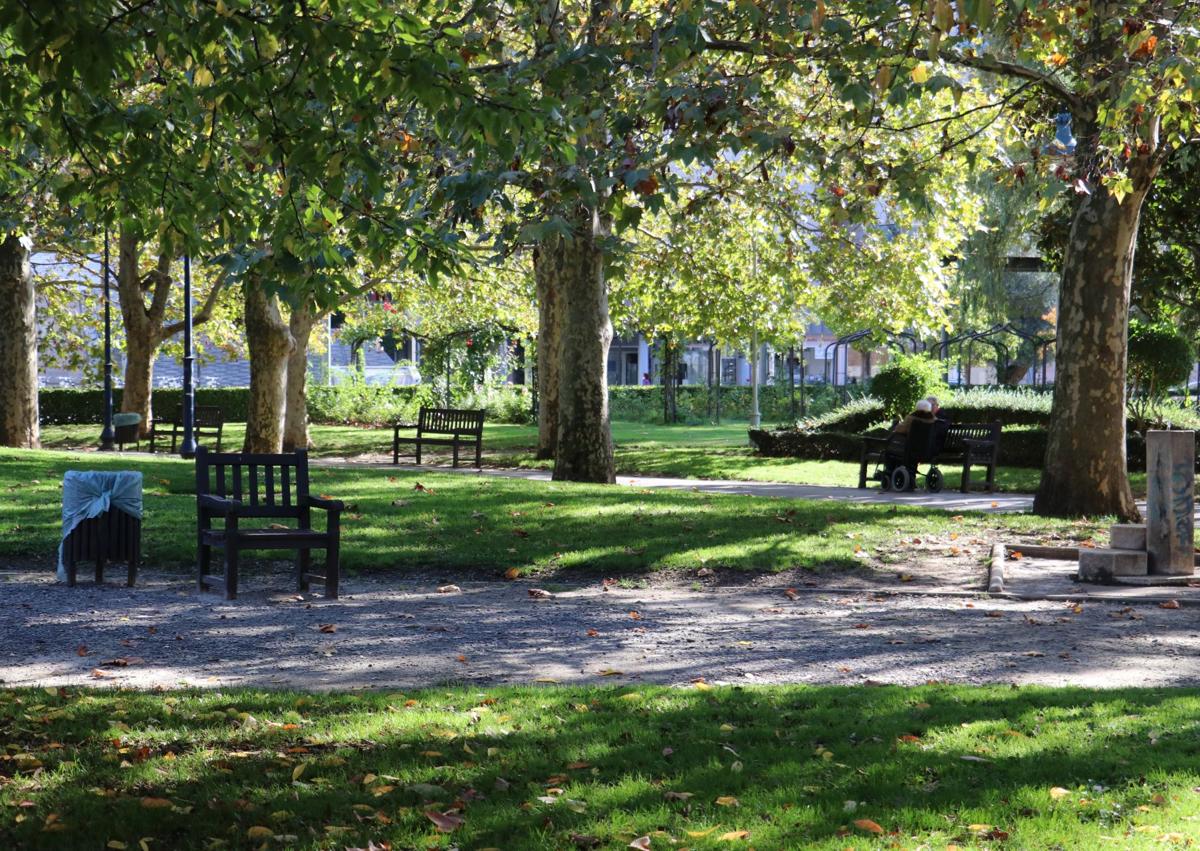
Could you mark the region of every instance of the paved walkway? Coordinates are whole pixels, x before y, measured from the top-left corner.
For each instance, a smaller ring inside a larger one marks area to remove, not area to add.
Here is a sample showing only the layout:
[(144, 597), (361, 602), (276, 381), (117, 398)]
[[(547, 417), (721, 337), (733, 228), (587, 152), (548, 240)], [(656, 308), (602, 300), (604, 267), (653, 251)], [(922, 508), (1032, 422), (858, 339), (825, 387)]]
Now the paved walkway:
[(1200, 609), (1087, 601), (1081, 606), (1065, 602), (994, 599), (965, 591), (894, 595), (867, 588), (800, 588), (789, 596), (781, 585), (694, 588), (690, 583), (640, 589), (603, 585), (599, 580), (555, 590), (550, 599), (532, 599), (530, 582), (459, 582), (461, 590), (438, 594), (438, 581), (347, 576), (339, 602), (287, 593), (287, 573), (246, 575), (243, 594), (233, 603), (196, 591), (189, 579), (148, 572), (136, 589), (82, 582), (71, 590), (45, 574), (0, 574), (0, 633), (9, 639), (0, 646), (0, 686), (96, 685), (153, 687), (237, 685), (303, 689), (408, 688), (452, 683), (686, 683), (700, 676), (712, 683), (920, 684), (929, 681), (1099, 686), (1200, 684)]
[[(875, 488), (844, 487), (733, 480), (693, 479), (619, 475), (617, 484), (647, 488), (663, 488), (710, 493), (735, 494), (793, 499), (825, 500), (871, 504), (896, 504), (958, 512), (967, 511), (992, 512), (1023, 512), (1032, 509), (1033, 496), (1028, 494), (1000, 493), (996, 494), (978, 493), (963, 494), (957, 491), (944, 491), (935, 495), (920, 491), (908, 493), (885, 492)], [(314, 459), (309, 463), (318, 466), (365, 468), (497, 477), (542, 481), (550, 481), (549, 471), (514, 469), (398, 465), (382, 462), (333, 459)]]

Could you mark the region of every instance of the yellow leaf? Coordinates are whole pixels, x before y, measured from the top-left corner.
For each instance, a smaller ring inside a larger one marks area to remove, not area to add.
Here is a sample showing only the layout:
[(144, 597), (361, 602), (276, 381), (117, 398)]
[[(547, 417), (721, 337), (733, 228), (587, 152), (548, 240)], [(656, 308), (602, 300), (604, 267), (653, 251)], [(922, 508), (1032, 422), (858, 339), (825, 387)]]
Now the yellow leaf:
[(732, 796), (720, 796), (715, 799), (715, 803), (719, 806), (730, 807), (735, 807), (740, 806), (740, 803), (736, 797)]
[(213, 74), (206, 66), (200, 65), (195, 70), (193, 76), (193, 81), (194, 85), (199, 87), (211, 85), (214, 80)]
[(639, 692), (632, 692), (621, 695), (619, 699), (631, 702), (641, 700), (642, 696)]
[(719, 727), (720, 731), (725, 732), (731, 732), (735, 730), (735, 728), (732, 724), (724, 723)]
[(749, 831), (745, 830), (737, 830), (733, 831), (727, 832), (718, 837), (718, 840), (723, 841), (729, 841), (740, 840), (749, 838)]
[(968, 826), (968, 830), (977, 833), (986, 833), (992, 830), (992, 825), (988, 824), (976, 823), (978, 824), (972, 824)]
[(300, 763), (294, 767), (292, 774), (293, 781), (299, 780), (306, 770), (307, 763)]
[(172, 807), (173, 803), (168, 799), (157, 797), (143, 797), (140, 802), (142, 807), (148, 809), (166, 809)]
[(1055, 800), (1061, 799), (1070, 795), (1070, 791), (1062, 787), (1052, 787), (1049, 791), (1050, 797)]
[(123, 851), (128, 847), (126, 843), (118, 840), (111, 840), (106, 843), (106, 848), (110, 849), (114, 849), (114, 851)]
[(264, 826), (252, 826), (246, 830), (247, 837), (253, 839), (263, 839), (270, 838), (274, 835), (271, 828)]
[(695, 831), (689, 830), (685, 831), (687, 836), (693, 838), (703, 838), (713, 833), (717, 828), (713, 827), (706, 830), (699, 830)]
[(913, 81), (918, 84), (924, 84), (929, 78), (929, 71), (927, 66), (923, 63), (917, 65), (911, 70), (910, 74)]
[(606, 669), (599, 672), (601, 676), (623, 676), (623, 672), (619, 670), (613, 669)]
[(861, 830), (876, 834), (880, 834), (884, 833), (884, 829), (872, 819), (856, 819), (853, 824)]

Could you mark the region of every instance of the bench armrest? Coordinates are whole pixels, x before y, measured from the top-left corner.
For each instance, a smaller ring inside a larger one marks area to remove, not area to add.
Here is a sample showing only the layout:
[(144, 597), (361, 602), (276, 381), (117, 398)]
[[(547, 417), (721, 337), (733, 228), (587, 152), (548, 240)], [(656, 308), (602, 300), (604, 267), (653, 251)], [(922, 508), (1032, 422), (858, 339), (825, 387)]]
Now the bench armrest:
[(243, 505), (242, 501), (217, 496), (209, 494), (202, 494), (197, 497), (198, 505), (201, 509), (206, 509), (218, 514), (227, 516), (236, 514)]
[(330, 512), (340, 512), (345, 510), (345, 503), (340, 500), (330, 499), (309, 495), (306, 504), (310, 507), (321, 509)]
[(393, 429), (397, 431), (401, 430), (418, 429), (419, 425), (415, 423), (393, 423)]
[(880, 436), (862, 435), (861, 438), (865, 443), (871, 443), (886, 444), (890, 441), (890, 436)]

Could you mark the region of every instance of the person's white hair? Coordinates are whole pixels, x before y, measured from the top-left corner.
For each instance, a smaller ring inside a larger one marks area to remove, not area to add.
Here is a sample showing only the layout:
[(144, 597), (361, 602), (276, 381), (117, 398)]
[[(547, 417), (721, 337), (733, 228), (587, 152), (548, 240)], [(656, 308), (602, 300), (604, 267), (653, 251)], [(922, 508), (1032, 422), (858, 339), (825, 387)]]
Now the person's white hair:
[(933, 409), (939, 407), (939, 401), (936, 396), (930, 395), (926, 399), (930, 404)]
[(928, 399), (921, 399), (916, 405), (916, 410), (919, 412), (932, 412), (932, 406)]

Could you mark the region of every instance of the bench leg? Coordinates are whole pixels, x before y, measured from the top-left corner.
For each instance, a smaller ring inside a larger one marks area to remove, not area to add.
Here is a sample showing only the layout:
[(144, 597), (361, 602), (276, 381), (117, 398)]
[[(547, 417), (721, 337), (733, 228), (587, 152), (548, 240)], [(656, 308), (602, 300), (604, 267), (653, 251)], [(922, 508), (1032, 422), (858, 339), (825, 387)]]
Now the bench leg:
[(961, 485), (960, 490), (963, 493), (968, 493), (970, 488), (971, 463), (968, 459), (964, 464), (963, 468)]
[(867, 468), (868, 460), (865, 452), (860, 458), (859, 478), (858, 483), (858, 488), (865, 489), (867, 485)]
[(453, 456), (452, 467), (457, 468), (459, 461), (459, 444), (456, 437), (452, 445), (452, 458)]
[(987, 489), (989, 493), (995, 493), (995, 464), (993, 463), (987, 467), (987, 477), (986, 479)]
[(207, 588), (204, 579), (211, 571), (211, 562), (212, 548), (208, 545), (200, 544), (198, 550), (197, 573), (197, 590), (202, 592)]
[[(64, 565), (66, 573), (68, 587), (75, 587), (77, 579), (77, 571), (76, 562), (73, 556), (69, 553), (64, 553)], [(68, 541), (65, 547), (72, 546), (74, 542)]]
[(235, 600), (237, 596), (238, 572), (238, 562), (239, 554), (237, 546), (231, 542), (227, 542), (225, 549), (225, 600)]
[(310, 572), (311, 551), (307, 549), (298, 550), (296, 562), (297, 588), (300, 592), (309, 590), (309, 582), (307, 577)]
[(419, 440), (415, 445), (415, 462), (417, 466), (420, 466), (422, 462), (422, 444)]
[(395, 430), (393, 435), (392, 452), (392, 461), (393, 465), (398, 465), (399, 457), (399, 449), (398, 430)]
[(325, 579), (324, 588), (326, 599), (337, 599), (339, 592), (340, 564), (340, 518), (335, 511), (329, 517), (327, 530), (328, 538), (326, 552)]
[(481, 454), (482, 448), (481, 439), (477, 440), (475, 450), (475, 468), (481, 468)]

